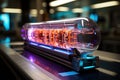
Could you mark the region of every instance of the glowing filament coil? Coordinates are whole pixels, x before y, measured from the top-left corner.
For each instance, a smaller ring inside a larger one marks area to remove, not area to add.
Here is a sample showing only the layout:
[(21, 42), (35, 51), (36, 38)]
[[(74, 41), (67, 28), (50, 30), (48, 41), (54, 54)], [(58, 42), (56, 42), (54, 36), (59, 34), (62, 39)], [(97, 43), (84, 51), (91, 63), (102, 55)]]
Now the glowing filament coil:
[(73, 35), (71, 30), (69, 30), (63, 29), (65, 30), (59, 29), (33, 29), (32, 33), (31, 31), (27, 32), (32, 35), (29, 35), (28, 39), (29, 37), (29, 40), (40, 43), (54, 46), (62, 48), (67, 48), (75, 44), (76, 40), (75, 38), (76, 36), (74, 33)]

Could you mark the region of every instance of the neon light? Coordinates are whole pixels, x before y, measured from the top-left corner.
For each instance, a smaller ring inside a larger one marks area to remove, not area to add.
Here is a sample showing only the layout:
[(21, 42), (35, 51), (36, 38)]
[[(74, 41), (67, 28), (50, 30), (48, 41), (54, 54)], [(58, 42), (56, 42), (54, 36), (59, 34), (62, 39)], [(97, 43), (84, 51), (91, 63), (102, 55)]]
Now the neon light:
[(46, 49), (49, 49), (59, 52), (70, 55), (71, 54), (73, 53), (71, 52), (70, 52), (67, 50), (56, 49), (54, 46), (54, 49), (51, 47), (44, 45), (40, 44), (40, 45), (36, 43), (32, 42), (30, 42), (30, 44), (35, 46), (42, 47)]
[(76, 0), (64, 0), (66, 1), (61, 0), (58, 0), (50, 2), (49, 6), (50, 5), (52, 7), (60, 6), (61, 5), (69, 3), (74, 1)]
[(87, 66), (82, 68), (86, 69), (91, 69), (96, 67), (94, 66)]
[(94, 56), (87, 57), (89, 56), (85, 57), (85, 59), (94, 59), (96, 57)]
[(108, 2), (104, 2), (91, 5), (92, 8), (95, 9), (103, 8), (108, 7), (115, 6), (119, 5), (119, 1), (106, 1)]
[(55, 49), (53, 50), (59, 52), (70, 55), (71, 54), (73, 54), (71, 52), (58, 49)]
[(67, 72), (62, 72), (58, 74), (62, 76), (64, 76), (62, 77), (69, 76), (76, 75), (80, 73), (73, 71), (69, 71)]
[(42, 45), (38, 45), (41, 47), (48, 49), (53, 49), (50, 47)]
[(36, 43), (30, 42), (30, 44), (37, 46), (39, 45)]

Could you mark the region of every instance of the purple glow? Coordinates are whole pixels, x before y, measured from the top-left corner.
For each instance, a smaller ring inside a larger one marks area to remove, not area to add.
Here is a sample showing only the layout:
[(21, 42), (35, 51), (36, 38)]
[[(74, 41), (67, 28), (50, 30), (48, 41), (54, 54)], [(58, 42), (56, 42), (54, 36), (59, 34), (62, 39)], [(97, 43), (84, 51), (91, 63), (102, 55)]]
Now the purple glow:
[(29, 59), (31, 62), (34, 62), (34, 60), (32, 56), (30, 56)]
[(28, 39), (32, 41), (34, 41), (32, 34), (34, 30), (33, 28), (29, 29), (28, 30)]
[(35, 42), (30, 42), (30, 44), (35, 46), (42, 47), (47, 49), (54, 50), (54, 51), (66, 54), (71, 55), (69, 54), (73, 54), (68, 50), (72, 50), (71, 49), (67, 50), (63, 50), (55, 48), (56, 47), (52, 48), (51, 47), (40, 44), (34, 43)]

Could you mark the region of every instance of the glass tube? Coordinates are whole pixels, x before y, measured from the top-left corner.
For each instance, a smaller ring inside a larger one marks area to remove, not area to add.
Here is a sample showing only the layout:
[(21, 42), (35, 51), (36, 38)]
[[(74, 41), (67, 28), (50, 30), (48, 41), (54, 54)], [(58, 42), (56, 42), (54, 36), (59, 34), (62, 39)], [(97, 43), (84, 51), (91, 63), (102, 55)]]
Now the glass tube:
[(90, 19), (88, 18), (75, 18), (71, 19), (67, 19), (63, 20), (51, 21), (35, 23), (28, 23), (24, 25), (21, 31), (22, 32), (21, 34), (23, 39), (26, 40), (31, 41), (37, 43), (44, 44), (50, 46), (62, 48), (68, 50), (73, 49), (71, 48), (76, 48), (81, 54), (83, 53), (87, 53), (87, 54), (92, 52), (97, 49), (100, 41), (100, 30), (96, 23)]

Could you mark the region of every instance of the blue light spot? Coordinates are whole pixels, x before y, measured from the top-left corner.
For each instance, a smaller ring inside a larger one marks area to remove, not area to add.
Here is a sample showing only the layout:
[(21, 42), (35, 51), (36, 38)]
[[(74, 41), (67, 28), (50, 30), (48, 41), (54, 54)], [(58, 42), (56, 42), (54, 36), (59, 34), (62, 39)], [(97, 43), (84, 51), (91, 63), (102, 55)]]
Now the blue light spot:
[(96, 14), (90, 14), (90, 19), (91, 19), (96, 22), (98, 21), (98, 15)]
[(70, 76), (80, 74), (77, 72), (73, 71), (69, 71), (67, 72), (63, 72), (58, 74), (64, 77), (66, 76)]
[(10, 19), (8, 14), (1, 14), (0, 18), (3, 22), (3, 24), (5, 28), (5, 29), (7, 32), (10, 28)]
[(10, 43), (10, 38), (8, 36), (5, 40), (6, 43)]
[(10, 41), (11, 41), (10, 37), (8, 37), (2, 42), (6, 44), (4, 44), (6, 47), (10, 47)]
[(83, 61), (80, 61), (79, 64), (81, 68), (83, 65)]

